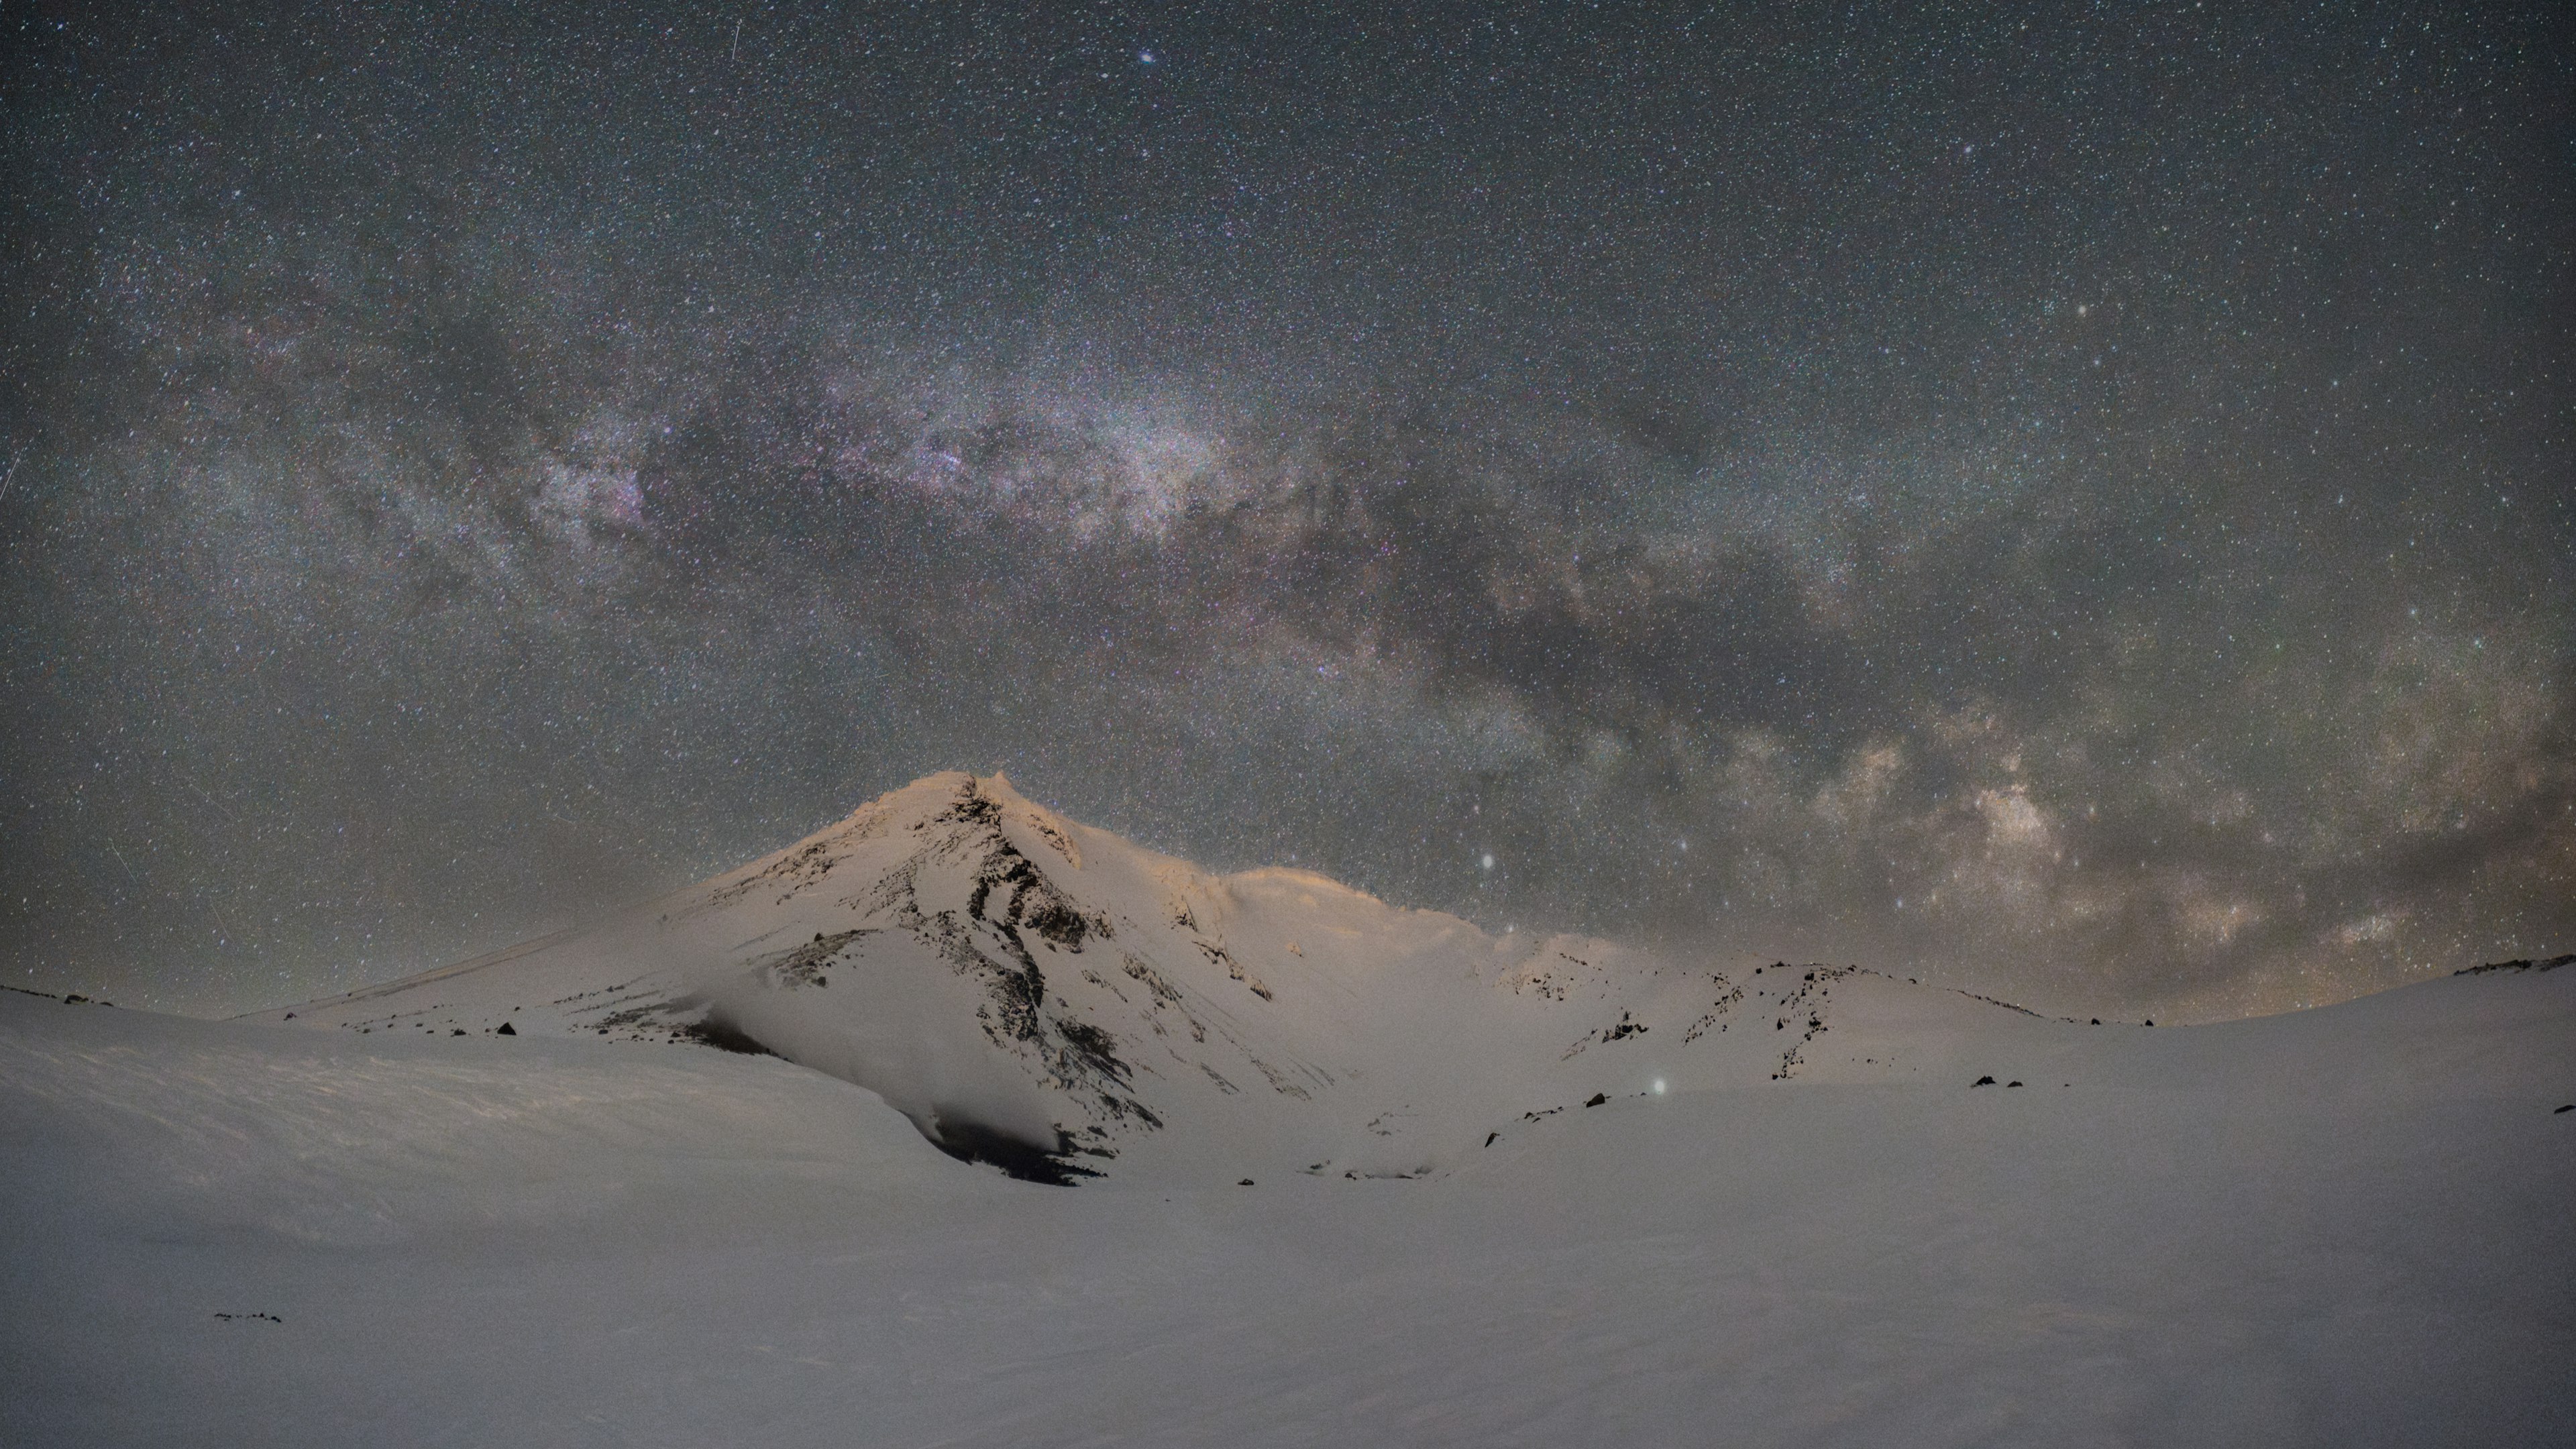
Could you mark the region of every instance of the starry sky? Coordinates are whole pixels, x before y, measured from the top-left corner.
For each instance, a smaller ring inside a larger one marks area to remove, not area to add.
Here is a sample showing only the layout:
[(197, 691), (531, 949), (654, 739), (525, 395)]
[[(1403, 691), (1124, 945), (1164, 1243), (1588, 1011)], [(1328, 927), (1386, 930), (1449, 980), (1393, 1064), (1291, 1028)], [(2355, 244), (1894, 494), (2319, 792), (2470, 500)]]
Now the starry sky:
[(2576, 487), (2570, 464), (2576, 53), (2556, 5), (1178, 5), (60, 6), (0, 5), (0, 981), (206, 1014), (294, 1000), (432, 966), (759, 855), (928, 770), (1001, 768), (1034, 799), (1218, 869), (1293, 863), (1497, 929), (1579, 928), (1712, 961), (1846, 960), (2064, 1011), (2203, 1019), (2338, 999), (2482, 961), (2576, 949)]

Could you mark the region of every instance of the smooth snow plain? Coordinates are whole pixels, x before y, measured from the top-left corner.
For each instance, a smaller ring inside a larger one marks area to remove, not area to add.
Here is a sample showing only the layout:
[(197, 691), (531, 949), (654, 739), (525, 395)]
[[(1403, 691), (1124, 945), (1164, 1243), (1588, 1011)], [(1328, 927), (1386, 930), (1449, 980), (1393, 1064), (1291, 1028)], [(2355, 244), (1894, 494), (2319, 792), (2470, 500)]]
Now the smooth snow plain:
[[(2576, 1111), (2576, 969), (2487, 970), (2291, 1015), (2187, 1028), (2058, 1022), (1864, 971), (1717, 972), (1563, 938), (1511, 941), (1288, 871), (1215, 878), (1029, 805), (999, 780), (935, 776), (782, 853), (588, 932), (255, 1021), (206, 1022), (0, 992), (1, 1443), (370, 1445), (1525, 1444), (2576, 1444)], [(1014, 1133), (1031, 1149), (1019, 1181), (969, 1157)]]

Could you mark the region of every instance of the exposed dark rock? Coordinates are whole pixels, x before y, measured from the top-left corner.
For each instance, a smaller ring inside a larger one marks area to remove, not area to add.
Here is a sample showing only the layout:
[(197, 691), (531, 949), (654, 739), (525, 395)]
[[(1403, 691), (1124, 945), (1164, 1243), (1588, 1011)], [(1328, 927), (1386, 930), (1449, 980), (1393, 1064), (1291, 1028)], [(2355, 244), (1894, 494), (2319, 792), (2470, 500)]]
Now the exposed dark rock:
[(958, 1161), (991, 1164), (1015, 1179), (1055, 1186), (1074, 1186), (1079, 1179), (1100, 1176), (1098, 1172), (1063, 1160), (1076, 1152), (1070, 1135), (1059, 1130), (1053, 1151), (972, 1120), (942, 1114), (936, 1119), (935, 1130), (923, 1133), (932, 1144)]
[(772, 1056), (777, 1055), (727, 1018), (712, 1015), (699, 1021), (680, 1025), (674, 1033), (677, 1039), (731, 1053), (756, 1056)]
[(2508, 971), (2526, 971), (2547, 972), (2576, 962), (2576, 954), (2566, 954), (2543, 960), (2518, 959), (2473, 966), (2457, 971), (2455, 975), (2465, 976)]
[(1989, 1075), (1979, 1077), (1971, 1087), (1981, 1087), (1995, 1084), (1996, 1079)]
[(1596, 1093), (1583, 1104), (1587, 1108), (1594, 1107), (1605, 1103), (1607, 1099), (1606, 1093)]
[(512, 1036), (517, 1034), (513, 1025), (505, 1020), (496, 1030), (495, 1035)]
[(1202, 940), (1194, 943), (1212, 964), (1222, 966), (1232, 980), (1243, 983), (1255, 994), (1265, 1001), (1275, 999), (1271, 990), (1256, 977), (1249, 974), (1222, 946)]
[(999, 805), (979, 789), (977, 783), (970, 780), (953, 803), (935, 819), (987, 825), (998, 823), (1000, 816)]
[(1078, 951), (1090, 926), (1086, 918), (1059, 897), (1050, 895), (1028, 910), (1025, 919), (1026, 924), (1043, 938), (1066, 949)]
[(1069, 1050), (1101, 1077), (1125, 1084), (1132, 1070), (1116, 1053), (1114, 1039), (1104, 1030), (1085, 1022), (1059, 1018), (1052, 1023)]
[(827, 934), (819, 932), (810, 941), (756, 962), (756, 968), (783, 983), (821, 985), (825, 968), (855, 944), (875, 932), (862, 928)]
[(2039, 1013), (2028, 1008), (1990, 996), (1962, 991), (1958, 994), (2028, 1016), (2044, 1020)]

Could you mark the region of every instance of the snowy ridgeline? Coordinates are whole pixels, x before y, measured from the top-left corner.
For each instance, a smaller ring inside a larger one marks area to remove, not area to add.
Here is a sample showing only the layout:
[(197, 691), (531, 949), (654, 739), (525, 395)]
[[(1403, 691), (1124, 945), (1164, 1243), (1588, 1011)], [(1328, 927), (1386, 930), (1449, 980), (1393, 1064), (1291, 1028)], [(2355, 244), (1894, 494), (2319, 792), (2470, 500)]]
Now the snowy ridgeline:
[(1727, 975), (1572, 939), (1495, 938), (1292, 871), (1213, 877), (1036, 808), (996, 779), (928, 779), (775, 856), (594, 929), (252, 1022), (208, 1023), (0, 993), (0, 1202), (10, 1305), (0, 1443), (1850, 1443), (2576, 1443), (2576, 1111), (2576, 969), (2494, 969), (2291, 1016), (2188, 1029), (2060, 1022), (1866, 972), (1800, 967)]

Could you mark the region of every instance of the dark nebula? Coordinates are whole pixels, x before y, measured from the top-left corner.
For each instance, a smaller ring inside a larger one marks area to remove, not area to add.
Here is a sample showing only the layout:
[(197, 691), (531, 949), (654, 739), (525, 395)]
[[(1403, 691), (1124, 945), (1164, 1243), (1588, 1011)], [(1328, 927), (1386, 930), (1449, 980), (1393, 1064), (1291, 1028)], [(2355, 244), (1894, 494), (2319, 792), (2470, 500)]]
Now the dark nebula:
[(433, 965), (759, 853), (933, 768), (995, 769), (1069, 813), (1219, 868), (1292, 862), (1499, 929), (1581, 928), (1723, 959), (1843, 959), (2065, 1010), (2206, 1017), (2326, 1000), (2576, 941), (2576, 480), (2571, 474), (2571, 43), (2559, 6), (1855, 7), (240, 6), (10, 7), (0, 214), (0, 980), (209, 1013), (308, 996)]

